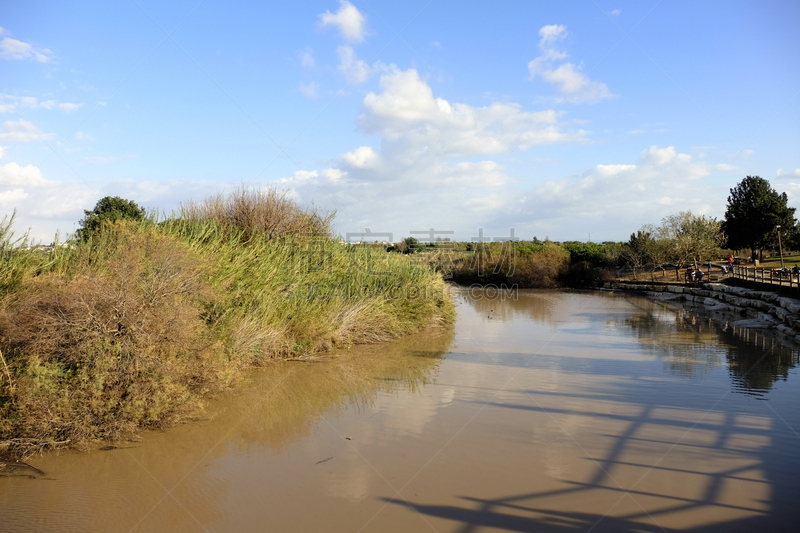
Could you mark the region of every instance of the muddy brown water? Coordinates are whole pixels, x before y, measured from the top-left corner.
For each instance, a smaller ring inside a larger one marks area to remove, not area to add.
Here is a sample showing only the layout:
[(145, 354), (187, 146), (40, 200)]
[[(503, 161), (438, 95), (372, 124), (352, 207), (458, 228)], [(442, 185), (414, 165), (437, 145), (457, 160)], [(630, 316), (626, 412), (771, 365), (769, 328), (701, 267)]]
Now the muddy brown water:
[(462, 290), (458, 295), (458, 318), (454, 330), (421, 335), (387, 345), (364, 347), (314, 362), (286, 362), (257, 370), (236, 394), (208, 403), (208, 418), (165, 431), (144, 433), (142, 441), (87, 453), (65, 452), (32, 458), (28, 462), (41, 472), (13, 469), (0, 478), (0, 531), (145, 531), (393, 532), (762, 531), (796, 531), (800, 512), (800, 385), (797, 374), (798, 351), (760, 332), (738, 328), (723, 317), (709, 317), (698, 309), (670, 307), (635, 296), (606, 293), (520, 291), (516, 296)]

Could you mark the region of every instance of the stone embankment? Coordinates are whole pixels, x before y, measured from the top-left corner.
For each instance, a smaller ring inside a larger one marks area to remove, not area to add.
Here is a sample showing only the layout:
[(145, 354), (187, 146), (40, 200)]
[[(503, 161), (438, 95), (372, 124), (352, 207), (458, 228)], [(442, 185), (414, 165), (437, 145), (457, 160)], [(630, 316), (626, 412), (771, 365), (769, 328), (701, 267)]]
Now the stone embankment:
[(800, 300), (783, 296), (773, 292), (756, 290), (713, 283), (707, 283), (694, 286), (622, 282), (607, 283), (606, 288), (644, 292), (649, 296), (661, 300), (679, 300), (702, 305), (709, 310), (731, 313), (742, 318), (732, 323), (733, 325), (760, 329), (774, 329), (800, 344)]

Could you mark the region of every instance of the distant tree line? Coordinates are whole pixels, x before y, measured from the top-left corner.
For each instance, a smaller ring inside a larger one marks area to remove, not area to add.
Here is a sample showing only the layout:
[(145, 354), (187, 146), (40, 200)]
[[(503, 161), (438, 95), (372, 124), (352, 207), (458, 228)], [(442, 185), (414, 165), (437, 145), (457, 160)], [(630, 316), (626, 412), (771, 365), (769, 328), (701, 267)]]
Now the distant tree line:
[[(589, 243), (575, 241), (556, 243), (548, 239), (516, 242), (511, 249), (514, 257), (515, 274), (491, 268), (494, 276), (502, 275), (532, 286), (553, 286), (556, 278), (577, 278), (579, 285), (595, 277), (597, 268), (629, 267), (635, 276), (643, 272), (665, 271), (670, 266), (677, 270), (686, 266), (698, 267), (709, 261), (722, 259), (734, 250), (746, 250), (763, 260), (764, 250), (777, 249), (779, 230), (785, 249), (800, 249), (800, 227), (795, 217), (795, 208), (789, 207), (787, 193), (779, 193), (772, 188), (768, 181), (757, 176), (748, 176), (730, 190), (724, 220), (683, 211), (665, 217), (659, 225), (646, 224), (632, 234), (626, 243)], [(477, 243), (421, 242), (413, 237), (408, 237), (397, 243), (389, 245), (386, 251), (407, 254), (427, 251), (433, 269), (460, 273), (454, 277), (486, 282), (485, 275), (471, 267), (477, 264), (491, 263), (492, 247)], [(140, 221), (146, 217), (145, 210), (132, 201), (116, 197), (107, 197), (100, 200), (92, 211), (86, 211), (77, 233), (79, 240), (88, 240), (106, 224), (121, 220)], [(448, 252), (444, 255), (430, 252), (441, 247)], [(320, 224), (326, 228), (330, 222), (329, 216)], [(280, 219), (290, 219), (281, 211)], [(555, 247), (564, 252), (554, 252)]]

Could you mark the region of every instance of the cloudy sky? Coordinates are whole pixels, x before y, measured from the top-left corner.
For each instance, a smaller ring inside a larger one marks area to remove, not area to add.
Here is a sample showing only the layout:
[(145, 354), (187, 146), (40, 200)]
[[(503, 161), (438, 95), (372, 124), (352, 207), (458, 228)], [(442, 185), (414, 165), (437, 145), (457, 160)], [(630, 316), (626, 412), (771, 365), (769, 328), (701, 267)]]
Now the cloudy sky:
[(277, 186), (305, 204), (335, 212), (338, 233), (391, 233), (394, 240), (430, 228), (463, 241), (482, 234), (563, 240), (624, 240), (641, 226), (683, 209), (722, 218), (729, 189), (747, 175), (761, 175), (800, 208), (800, 3), (793, 1), (644, 1), (468, 2), (447, 0), (255, 2), (121, 0), (3, 3), (0, 15), (0, 208), (6, 216), (17, 209), (16, 231), (49, 243), (57, 230), (66, 235), (101, 196), (121, 196), (168, 213), (185, 203), (239, 186)]

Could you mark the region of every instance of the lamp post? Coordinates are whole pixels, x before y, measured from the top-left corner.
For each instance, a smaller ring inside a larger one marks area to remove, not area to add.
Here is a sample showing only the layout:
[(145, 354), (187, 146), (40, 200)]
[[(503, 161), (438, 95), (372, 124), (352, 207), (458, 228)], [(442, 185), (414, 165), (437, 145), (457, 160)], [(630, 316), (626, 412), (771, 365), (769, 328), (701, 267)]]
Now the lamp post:
[(784, 265), (783, 252), (782, 254), (781, 236), (780, 231), (781, 225), (776, 225), (777, 235), (778, 235), (779, 247), (779, 251), (781, 263), (781, 269), (785, 268)]

